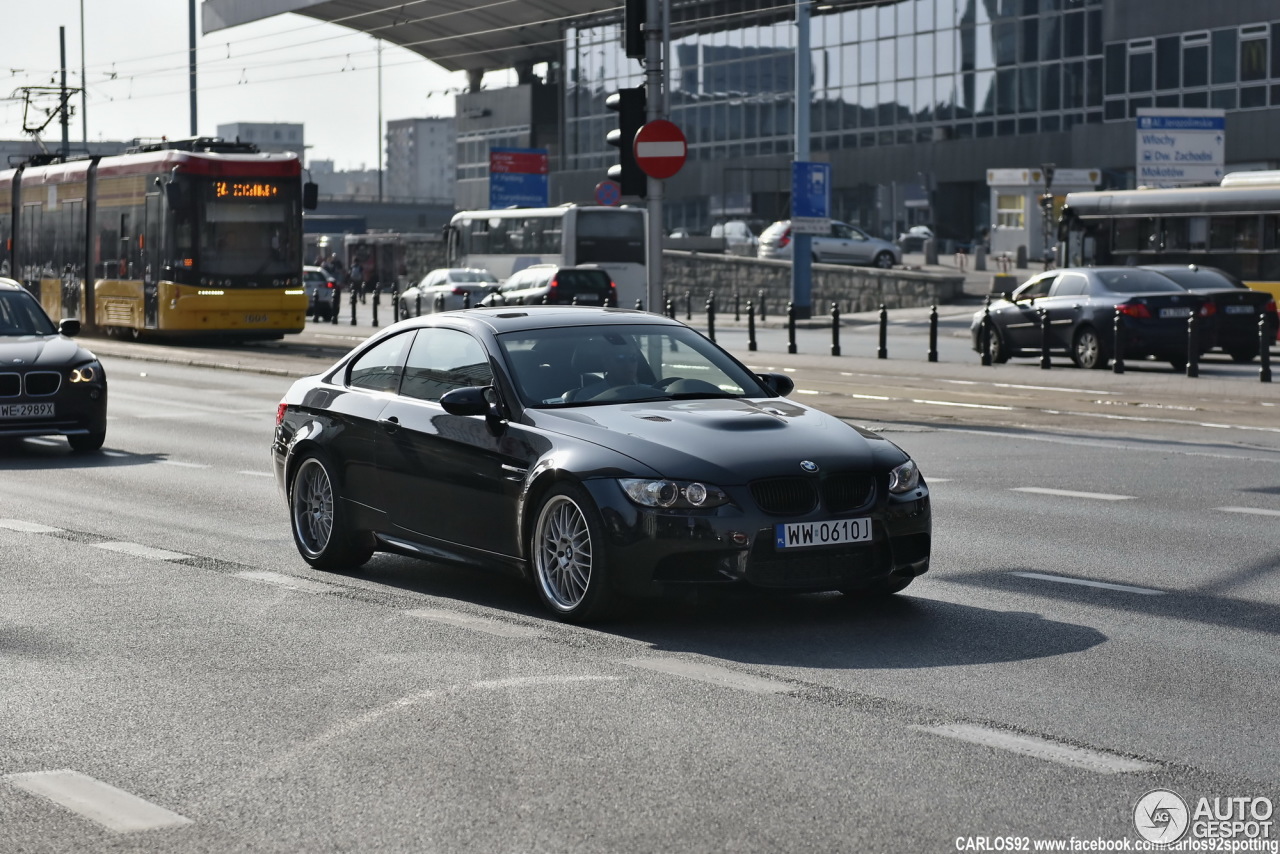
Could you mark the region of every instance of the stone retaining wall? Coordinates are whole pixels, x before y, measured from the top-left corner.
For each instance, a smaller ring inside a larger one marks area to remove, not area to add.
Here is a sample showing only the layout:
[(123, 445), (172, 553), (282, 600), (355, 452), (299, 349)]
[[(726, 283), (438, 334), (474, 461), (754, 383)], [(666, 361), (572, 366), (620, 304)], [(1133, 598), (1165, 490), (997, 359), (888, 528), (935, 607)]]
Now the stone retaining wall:
[[(743, 310), (748, 299), (758, 299), (763, 289), (770, 314), (784, 311), (791, 292), (791, 263), (784, 261), (666, 250), (663, 254), (663, 274), (668, 298), (674, 299), (678, 310), (683, 311), (686, 291), (690, 291), (695, 311), (704, 308), (708, 293), (714, 292), (721, 312), (730, 309), (735, 292), (739, 294)], [(870, 267), (824, 264), (812, 264), (812, 310), (814, 314), (827, 314), (832, 302), (837, 302), (842, 313), (874, 311), (882, 304), (887, 308), (922, 307), (953, 302), (964, 296), (964, 277), (902, 269), (883, 270)]]

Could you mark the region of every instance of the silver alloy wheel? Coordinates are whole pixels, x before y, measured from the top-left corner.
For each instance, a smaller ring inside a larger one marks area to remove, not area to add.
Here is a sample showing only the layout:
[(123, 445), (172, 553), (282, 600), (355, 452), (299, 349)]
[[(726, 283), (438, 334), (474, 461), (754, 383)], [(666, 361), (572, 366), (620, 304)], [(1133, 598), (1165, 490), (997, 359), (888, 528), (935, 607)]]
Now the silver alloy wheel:
[(1077, 364), (1085, 368), (1092, 368), (1096, 366), (1100, 358), (1100, 342), (1096, 333), (1089, 329), (1085, 329), (1077, 335), (1075, 348)]
[(319, 460), (313, 457), (304, 461), (295, 475), (291, 497), (293, 523), (299, 544), (310, 558), (317, 558), (328, 545), (332, 534), (334, 517), (334, 498), (332, 485), (327, 472)]
[(882, 251), (875, 256), (874, 264), (877, 268), (884, 269), (889, 269), (893, 267), (894, 263), (894, 259), (892, 254), (886, 251)]
[(547, 600), (558, 610), (569, 612), (581, 604), (589, 588), (592, 571), (592, 545), (585, 515), (575, 502), (564, 496), (555, 496), (541, 509), (534, 535), (534, 564), (538, 582)]

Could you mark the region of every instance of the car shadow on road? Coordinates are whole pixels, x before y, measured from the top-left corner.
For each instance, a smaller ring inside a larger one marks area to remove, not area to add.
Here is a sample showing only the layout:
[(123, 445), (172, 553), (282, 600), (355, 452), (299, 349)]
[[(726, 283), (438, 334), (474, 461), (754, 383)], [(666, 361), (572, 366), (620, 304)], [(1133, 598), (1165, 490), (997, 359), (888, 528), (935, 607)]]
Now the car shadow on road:
[(81, 453), (73, 452), (63, 439), (37, 439), (10, 439), (0, 440), (0, 470), (14, 471), (25, 470), (107, 468), (150, 464), (163, 461), (167, 455), (154, 453), (140, 454), (111, 449), (109, 445), (100, 451)]
[[(1268, 602), (1254, 601), (1222, 595), (1227, 587), (1244, 585), (1259, 579), (1280, 576), (1280, 552), (1247, 566), (1239, 568), (1222, 579), (1194, 589), (1162, 591), (1158, 594), (1125, 591), (1024, 576), (1016, 573), (1038, 573), (1035, 569), (1014, 567), (969, 574), (948, 576), (947, 582), (1025, 595), (1029, 594), (1114, 610), (1137, 612), (1149, 617), (1163, 617), (1273, 635), (1280, 634), (1280, 606)], [(1089, 578), (1081, 581), (1111, 583), (1124, 586), (1122, 581), (1109, 582), (1105, 579)]]
[(711, 596), (691, 604), (657, 602), (640, 604), (625, 621), (596, 628), (651, 644), (655, 650), (690, 652), (750, 664), (842, 669), (915, 669), (1018, 661), (1080, 652), (1102, 643), (1108, 638), (1093, 628), (1044, 618), (1037, 614), (996, 610), (902, 594), (882, 599), (858, 599), (837, 594), (775, 596), (760, 594)]

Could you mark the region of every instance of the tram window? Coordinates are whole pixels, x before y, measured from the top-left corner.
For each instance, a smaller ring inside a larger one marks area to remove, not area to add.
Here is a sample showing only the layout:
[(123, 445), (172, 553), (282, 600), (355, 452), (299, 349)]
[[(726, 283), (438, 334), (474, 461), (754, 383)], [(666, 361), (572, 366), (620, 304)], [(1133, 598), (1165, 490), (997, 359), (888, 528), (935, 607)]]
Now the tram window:
[(1236, 226), (1235, 217), (1220, 216), (1210, 218), (1209, 237), (1209, 250), (1225, 250), (1234, 249), (1236, 245), (1235, 226)]
[(1208, 232), (1209, 226), (1207, 217), (1192, 217), (1188, 223), (1188, 248), (1193, 251), (1206, 251), (1208, 244)]
[(1280, 249), (1280, 216), (1274, 215), (1265, 215), (1262, 221), (1262, 250), (1270, 252), (1274, 252)]
[(1252, 251), (1257, 251), (1261, 248), (1260, 231), (1260, 221), (1258, 216), (1238, 216), (1236, 220), (1236, 241), (1235, 248), (1239, 250)]
[(1177, 217), (1163, 219), (1164, 241), (1164, 250), (1169, 251), (1184, 251), (1189, 249), (1189, 219)]
[(1155, 217), (1149, 217), (1140, 220), (1140, 242), (1138, 250), (1144, 252), (1159, 252), (1163, 247), (1160, 228), (1160, 219)]
[(1140, 247), (1139, 235), (1142, 221), (1138, 219), (1127, 219), (1123, 218), (1114, 220), (1114, 237), (1112, 243), (1113, 252), (1137, 252)]

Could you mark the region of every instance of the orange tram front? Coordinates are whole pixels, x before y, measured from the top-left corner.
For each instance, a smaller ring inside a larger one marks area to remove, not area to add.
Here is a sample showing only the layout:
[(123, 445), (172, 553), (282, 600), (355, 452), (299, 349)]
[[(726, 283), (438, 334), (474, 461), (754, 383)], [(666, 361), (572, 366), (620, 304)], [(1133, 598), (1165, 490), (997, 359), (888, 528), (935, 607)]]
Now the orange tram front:
[(259, 153), (253, 145), (210, 139), (168, 141), (134, 148), (120, 155), (23, 166), (0, 174), (0, 274), (25, 284), (54, 319), (73, 317), (113, 334), (182, 337), (212, 335), (241, 338), (278, 338), (304, 329), (308, 301), (302, 284), (303, 196), (314, 206), (314, 184), (304, 194), (299, 159), (294, 153)]

